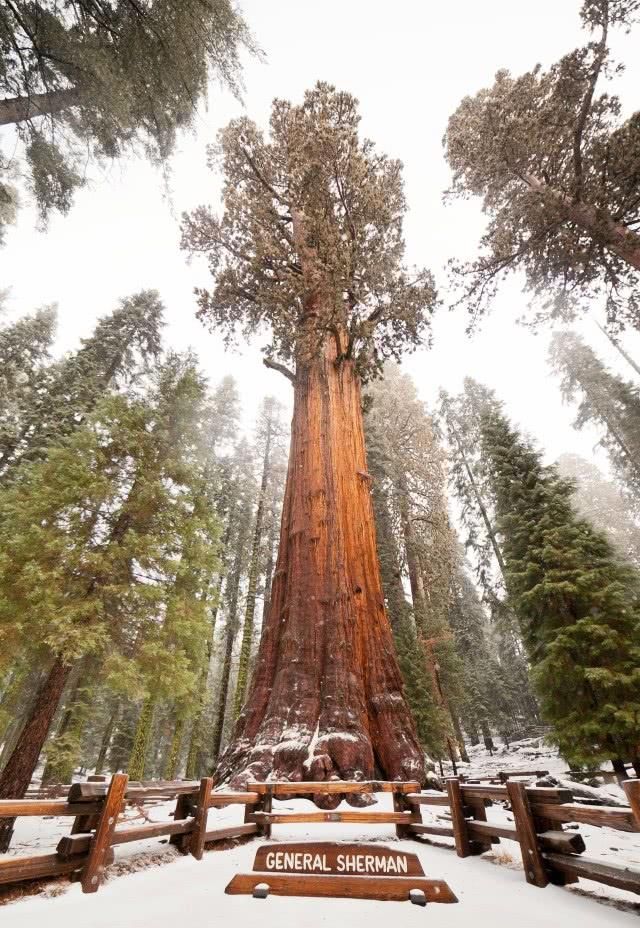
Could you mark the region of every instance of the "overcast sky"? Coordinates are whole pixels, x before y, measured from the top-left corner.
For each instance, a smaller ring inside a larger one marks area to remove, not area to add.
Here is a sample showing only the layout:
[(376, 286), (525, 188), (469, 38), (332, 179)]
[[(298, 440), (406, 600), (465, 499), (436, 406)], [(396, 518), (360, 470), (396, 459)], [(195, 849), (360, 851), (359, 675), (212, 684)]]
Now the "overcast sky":
[[(243, 113), (265, 126), (271, 101), (275, 95), (296, 101), (320, 78), (356, 95), (360, 99), (363, 131), (385, 152), (404, 161), (409, 214), (406, 224), (408, 261), (432, 268), (446, 301), (446, 259), (471, 255), (485, 222), (478, 201), (443, 206), (442, 193), (450, 181), (441, 142), (448, 117), (462, 97), (488, 85), (499, 67), (519, 73), (540, 62), (546, 66), (581, 42), (578, 15), (581, 0), (541, 0), (525, 3), (508, 0), (451, 0), (447, 3), (412, 0), (323, 0), (244, 0), (241, 6), (267, 61), (247, 60), (243, 104), (212, 86), (209, 104), (198, 117), (195, 133), (182, 139), (173, 162), (168, 197), (160, 173), (141, 160), (115, 164), (106, 173), (94, 174), (67, 217), (53, 217), (46, 232), (37, 231), (34, 212), (25, 205), (0, 254), (0, 287), (10, 287), (9, 312), (13, 317), (51, 301), (59, 304), (59, 351), (71, 348), (92, 329), (95, 319), (113, 309), (118, 299), (146, 287), (158, 288), (166, 307), (167, 341), (173, 348), (195, 347), (212, 382), (231, 372), (238, 379), (248, 424), (266, 392), (288, 401), (290, 387), (281, 375), (263, 369), (257, 345), (233, 354), (224, 352), (217, 335), (206, 333), (194, 317), (193, 285), (210, 282), (203, 267), (188, 265), (178, 247), (180, 213), (202, 203), (218, 204), (220, 180), (205, 167), (205, 147), (228, 120)], [(572, 431), (573, 410), (562, 407), (557, 383), (546, 363), (549, 331), (533, 333), (515, 323), (529, 302), (515, 278), (499, 295), (492, 315), (473, 339), (465, 336), (466, 313), (441, 311), (434, 323), (434, 347), (414, 353), (404, 364), (426, 402), (433, 401), (439, 388), (458, 389), (464, 376), (470, 375), (496, 389), (515, 421), (540, 442), (551, 459), (568, 449), (592, 458), (597, 434)], [(615, 85), (627, 111), (638, 104), (640, 70), (636, 38), (616, 37), (613, 47), (628, 69)], [(631, 379), (632, 371), (596, 329), (593, 319), (602, 319), (601, 307), (594, 305), (592, 315), (576, 327), (613, 368)], [(624, 337), (629, 350), (640, 358), (640, 337), (635, 333)]]

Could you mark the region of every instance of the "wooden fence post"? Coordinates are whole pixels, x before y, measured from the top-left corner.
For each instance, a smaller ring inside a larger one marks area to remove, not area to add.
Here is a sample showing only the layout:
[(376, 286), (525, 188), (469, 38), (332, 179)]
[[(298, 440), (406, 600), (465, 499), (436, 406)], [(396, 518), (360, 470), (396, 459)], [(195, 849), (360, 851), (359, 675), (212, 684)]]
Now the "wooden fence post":
[[(176, 802), (176, 807), (173, 815), (174, 821), (182, 821), (186, 819), (194, 813), (193, 806), (192, 794), (183, 793), (178, 795)], [(190, 840), (190, 833), (185, 834), (179, 834), (171, 836), (170, 840), (170, 844), (177, 848), (180, 852), (184, 854), (188, 853)]]
[(83, 893), (92, 893), (98, 890), (105, 867), (105, 861), (107, 853), (110, 849), (112, 839), (118, 817), (122, 809), (128, 782), (128, 775), (119, 773), (113, 776), (111, 780), (102, 811), (89, 850), (88, 859), (82, 872), (81, 881)]
[(451, 812), (451, 816), (456, 850), (458, 857), (468, 857), (471, 853), (471, 847), (466, 824), (466, 820), (459, 779), (452, 778), (446, 781), (446, 786)]
[[(262, 796), (261, 810), (266, 813), (271, 813), (272, 809), (273, 791), (268, 787), (266, 793)], [(271, 838), (272, 826), (269, 822), (262, 825), (262, 836), (266, 838)]]
[(636, 826), (640, 831), (640, 779), (623, 781), (623, 787), (634, 817)]
[(194, 820), (189, 849), (191, 854), (198, 860), (202, 860), (207, 828), (208, 814), (213, 783), (213, 778), (209, 777), (201, 780)]
[(514, 817), (515, 825), (520, 846), (526, 880), (531, 884), (542, 888), (548, 885), (549, 880), (538, 842), (534, 818), (529, 804), (525, 785), (521, 782), (513, 780), (508, 780), (506, 786)]

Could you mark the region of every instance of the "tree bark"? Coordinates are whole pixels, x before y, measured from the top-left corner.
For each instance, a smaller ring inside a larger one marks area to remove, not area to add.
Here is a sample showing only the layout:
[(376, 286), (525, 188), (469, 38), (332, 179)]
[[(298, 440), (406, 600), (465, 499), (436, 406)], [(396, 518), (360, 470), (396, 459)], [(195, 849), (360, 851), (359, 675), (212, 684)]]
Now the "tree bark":
[(70, 88), (44, 93), (34, 94), (28, 97), (7, 98), (0, 100), (0, 125), (14, 124), (46, 115), (52, 115), (62, 110), (78, 104), (80, 97), (78, 90), (74, 88)]
[(545, 201), (560, 209), (567, 219), (573, 222), (589, 235), (592, 239), (607, 248), (635, 269), (640, 270), (640, 236), (622, 224), (614, 220), (603, 211), (583, 201), (573, 199), (566, 194), (552, 187), (533, 175), (527, 174), (523, 179), (530, 190), (541, 195)]
[(94, 773), (97, 775), (102, 773), (105, 763), (108, 750), (111, 743), (113, 733), (115, 726), (120, 714), (120, 701), (116, 702), (103, 733), (98, 754), (96, 761)]
[[(22, 798), (28, 788), (64, 689), (72, 668), (58, 657), (54, 662), (46, 679), (40, 689), (30, 715), (17, 741), (13, 751), (0, 777), (0, 799)], [(0, 853), (6, 852), (10, 843), (14, 820), (4, 818), (0, 823)]]
[(217, 762), (220, 753), (228, 700), (230, 678), (233, 647), (238, 628), (237, 615), (239, 594), (243, 568), (244, 554), (248, 525), (248, 520), (241, 511), (233, 568), (229, 580), (229, 592), (227, 620), (225, 631), (225, 650), (221, 675), (219, 694), (212, 739), (213, 761)]
[(624, 761), (619, 758), (612, 758), (611, 761), (613, 769), (616, 774), (619, 784), (626, 780), (630, 778), (626, 768)]
[(240, 712), (244, 701), (248, 679), (253, 634), (259, 564), (262, 541), (262, 530), (266, 493), (270, 475), (270, 462), (272, 431), (273, 424), (270, 418), (267, 424), (261, 482), (255, 520), (249, 571), (248, 586), (245, 607), (245, 613), (234, 702), (234, 719)]
[(168, 780), (174, 780), (177, 775), (178, 768), (185, 724), (185, 720), (184, 715), (180, 714), (175, 720), (174, 732), (170, 744), (163, 770), (163, 777)]
[(390, 779), (424, 779), (424, 759), (404, 695), (389, 622), (385, 610), (377, 554), (370, 485), (365, 452), (359, 377), (352, 361), (344, 359), (347, 339), (340, 333), (327, 339), (320, 352), (300, 351), (297, 358), (290, 454), (284, 500), (279, 551), (270, 602), (249, 696), (238, 721), (234, 737), (218, 766), (217, 777), (239, 787), (252, 778), (265, 779), (269, 775), (294, 781), (369, 778), (377, 771)]
[(129, 779), (134, 780), (143, 780), (147, 759), (147, 754), (156, 705), (156, 695), (149, 695), (143, 704), (137, 723), (128, 765)]

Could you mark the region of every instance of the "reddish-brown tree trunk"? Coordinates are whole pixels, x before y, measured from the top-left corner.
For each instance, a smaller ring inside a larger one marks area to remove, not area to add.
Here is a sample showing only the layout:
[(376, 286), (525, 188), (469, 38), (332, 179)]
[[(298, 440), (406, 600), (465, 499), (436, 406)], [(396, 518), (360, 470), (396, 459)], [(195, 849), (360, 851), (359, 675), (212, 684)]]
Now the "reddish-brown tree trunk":
[(284, 499), (279, 550), (270, 603), (249, 696), (238, 721), (234, 737), (218, 766), (217, 777), (238, 786), (250, 779), (273, 776), (294, 781), (367, 778), (377, 772), (391, 779), (424, 779), (424, 758), (404, 695), (389, 622), (385, 611), (377, 553), (370, 485), (366, 462), (359, 377), (351, 360), (338, 359), (340, 338), (328, 338), (320, 354), (298, 359), (294, 388), (294, 406), (289, 464)]
[(538, 193), (548, 202), (560, 208), (567, 218), (572, 221), (596, 241), (621, 258), (633, 268), (640, 270), (640, 237), (637, 233), (616, 221), (602, 211), (583, 201), (575, 201), (564, 193), (553, 188), (533, 175), (525, 175), (524, 179), (529, 189)]
[(79, 100), (79, 92), (74, 87), (45, 93), (39, 93), (26, 97), (5, 98), (0, 101), (0, 125), (6, 125), (21, 122), (41, 116), (54, 114), (62, 110), (78, 104)]
[[(53, 719), (72, 668), (70, 664), (65, 664), (60, 658), (56, 658), (46, 679), (41, 687), (28, 719), (18, 739), (10, 757), (0, 777), (0, 799), (22, 798), (28, 788)], [(14, 820), (4, 818), (0, 823), (0, 853), (6, 851), (10, 843)]]

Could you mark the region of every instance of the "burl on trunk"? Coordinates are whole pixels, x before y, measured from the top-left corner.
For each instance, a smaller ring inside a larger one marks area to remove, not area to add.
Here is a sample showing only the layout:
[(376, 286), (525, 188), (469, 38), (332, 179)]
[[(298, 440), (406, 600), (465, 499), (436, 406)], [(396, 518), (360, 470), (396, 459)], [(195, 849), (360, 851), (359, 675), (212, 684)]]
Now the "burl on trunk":
[(369, 476), (367, 472), (359, 378), (353, 361), (339, 357), (344, 349), (340, 335), (330, 335), (320, 351), (298, 360), (295, 381), (291, 445), (282, 519), (279, 552), (269, 608), (249, 697), (239, 718), (232, 742), (220, 762), (216, 776), (236, 786), (269, 776), (292, 781), (367, 778), (379, 774), (391, 779), (424, 779), (424, 758), (404, 695), (390, 627), (385, 610), (377, 554)]

